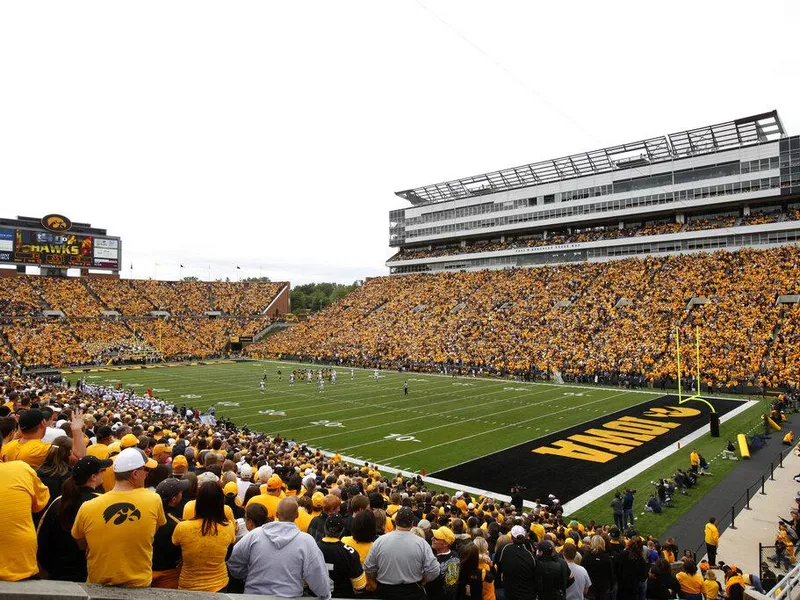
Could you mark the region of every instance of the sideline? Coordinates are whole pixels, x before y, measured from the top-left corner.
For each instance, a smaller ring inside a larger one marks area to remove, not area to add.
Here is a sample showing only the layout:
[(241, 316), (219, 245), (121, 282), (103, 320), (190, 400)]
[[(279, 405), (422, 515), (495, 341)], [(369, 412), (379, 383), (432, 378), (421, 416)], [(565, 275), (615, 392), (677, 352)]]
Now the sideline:
[[(635, 466), (620, 473), (603, 484), (598, 486), (567, 503), (563, 507), (565, 516), (579, 510), (645, 470), (678, 451), (678, 445), (684, 447), (707, 433), (707, 427), (704, 426), (685, 436), (676, 443), (658, 452)], [(505, 502), (512, 501), (509, 495), (479, 488), (464, 485), (430, 476), (423, 476), (422, 480), (427, 483), (458, 491), (465, 491), (473, 495), (480, 495), (493, 498)], [(741, 405), (720, 418), (720, 423), (726, 422), (758, 404), (758, 401), (744, 401)], [(399, 473), (404, 477), (416, 477), (420, 473), (378, 464), (370, 463), (380, 471), (388, 473)], [(352, 464), (362, 464), (370, 461), (341, 455), (343, 460)], [(534, 508), (535, 504), (525, 499), (523, 506), (530, 509)], [(333, 457), (334, 453), (322, 452)]]
[[(679, 447), (684, 448), (707, 433), (709, 427), (705, 425), (699, 429), (685, 436), (676, 443), (656, 453), (634, 466), (622, 472), (600, 485), (563, 505), (564, 515), (572, 514), (609, 492), (619, 487), (625, 482), (678, 451)], [(727, 413), (720, 418), (720, 423), (724, 423), (759, 403), (760, 402), (751, 400), (743, 402), (742, 406), (738, 407)]]

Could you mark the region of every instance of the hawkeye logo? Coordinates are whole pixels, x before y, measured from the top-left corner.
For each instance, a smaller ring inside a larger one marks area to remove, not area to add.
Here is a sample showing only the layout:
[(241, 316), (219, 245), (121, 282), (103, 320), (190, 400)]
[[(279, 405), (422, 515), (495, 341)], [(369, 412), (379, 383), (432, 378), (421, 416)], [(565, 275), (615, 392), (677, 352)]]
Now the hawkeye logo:
[(682, 425), (682, 423), (672, 419), (682, 419), (694, 417), (700, 414), (700, 410), (679, 406), (650, 408), (642, 414), (648, 419), (629, 416), (624, 416), (606, 423), (596, 428), (589, 429), (580, 434), (572, 435), (564, 440), (557, 440), (549, 446), (542, 446), (531, 451), (538, 454), (553, 455), (599, 463), (605, 463)]
[(128, 521), (138, 521), (141, 517), (141, 512), (133, 504), (125, 502), (112, 504), (103, 511), (103, 517), (106, 523), (112, 520), (114, 525), (119, 525)]
[(49, 214), (41, 219), (41, 225), (46, 229), (53, 232), (60, 232), (69, 231), (72, 226), (72, 221), (63, 215), (55, 214)]

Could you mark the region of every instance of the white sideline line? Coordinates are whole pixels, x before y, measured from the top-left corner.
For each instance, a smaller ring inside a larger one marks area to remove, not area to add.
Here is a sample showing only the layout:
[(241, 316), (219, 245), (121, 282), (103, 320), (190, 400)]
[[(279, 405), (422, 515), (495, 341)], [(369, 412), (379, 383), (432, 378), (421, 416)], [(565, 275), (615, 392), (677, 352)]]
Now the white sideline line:
[[(606, 482), (598, 486), (567, 503), (563, 507), (566, 516), (584, 507), (628, 480), (649, 468), (677, 451), (677, 443), (684, 446), (696, 440), (706, 433), (704, 425), (698, 429), (632, 467), (620, 473)], [(505, 502), (511, 502), (511, 497), (505, 494), (461, 484), (429, 476), (422, 477), (424, 482), (456, 490), (466, 491), (473, 495), (481, 495)], [(758, 403), (758, 400), (743, 401), (741, 406), (727, 413), (719, 419), (721, 424), (737, 416)], [(378, 470), (391, 473), (400, 473), (405, 477), (415, 477), (420, 473), (401, 469), (385, 465), (374, 464)], [(342, 456), (343, 460), (352, 464), (359, 464), (368, 461)], [(527, 508), (533, 508), (535, 503), (525, 500), (522, 505)], [(324, 452), (333, 457), (334, 453)]]
[[(684, 447), (696, 440), (706, 433), (705, 425), (665, 448), (615, 476), (585, 493), (568, 502), (563, 505), (564, 515), (569, 515), (618, 487), (626, 481), (639, 474), (677, 451), (676, 443)], [(722, 416), (719, 423), (723, 423), (740, 414), (751, 407), (758, 404), (758, 401), (751, 400), (743, 402), (742, 406), (738, 407)]]

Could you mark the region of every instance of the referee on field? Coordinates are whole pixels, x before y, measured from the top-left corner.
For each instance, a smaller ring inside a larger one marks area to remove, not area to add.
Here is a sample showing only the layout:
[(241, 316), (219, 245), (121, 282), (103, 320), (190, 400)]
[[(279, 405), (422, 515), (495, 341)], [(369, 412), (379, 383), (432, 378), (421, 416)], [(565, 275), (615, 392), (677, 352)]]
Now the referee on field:
[(386, 600), (423, 600), (427, 597), (423, 584), (437, 578), (440, 573), (440, 566), (430, 545), (423, 539), (410, 532), (414, 522), (414, 515), (410, 508), (404, 507), (397, 512), (395, 520), (395, 531), (382, 535), (375, 541), (364, 562), (364, 570), (370, 578), (377, 580), (378, 584), (376, 592), (379, 598)]

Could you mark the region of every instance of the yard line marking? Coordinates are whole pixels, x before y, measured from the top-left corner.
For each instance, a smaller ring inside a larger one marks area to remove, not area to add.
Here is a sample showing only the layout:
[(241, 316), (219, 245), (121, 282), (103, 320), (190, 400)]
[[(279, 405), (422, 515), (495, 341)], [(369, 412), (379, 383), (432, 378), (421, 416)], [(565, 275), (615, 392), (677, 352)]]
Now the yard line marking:
[[(410, 455), (415, 454), (421, 451), (429, 450), (454, 443), (451, 439), (450, 441), (444, 442), (416, 450), (393, 456), (385, 460), (393, 460)], [(607, 401), (614, 397), (635, 393), (631, 391), (626, 391), (616, 395), (592, 401), (585, 404), (567, 408), (559, 412), (563, 412), (580, 408), (600, 402)], [(503, 426), (462, 437), (455, 441), (459, 442), (506, 429), (509, 426)], [(542, 415), (520, 422), (524, 423), (537, 420), (542, 418), (546, 418), (559, 413), (551, 413), (546, 415)], [(423, 432), (438, 429), (447, 425), (430, 428), (426, 430), (410, 432), (409, 435), (416, 435)]]
[[(526, 423), (543, 418), (548, 418), (558, 413), (577, 409), (594, 404), (598, 402), (606, 401), (614, 397), (631, 393), (632, 392), (624, 392), (611, 396), (591, 401), (585, 404), (566, 408), (560, 411), (537, 416), (517, 423), (517, 424)], [(432, 446), (427, 446), (418, 450), (398, 455), (391, 458), (391, 460), (411, 454), (450, 444), (455, 440), (451, 440)], [(490, 433), (507, 429), (511, 425), (503, 425), (493, 429), (463, 437), (455, 441), (459, 442), (465, 439), (470, 439), (486, 433)], [(452, 426), (448, 422), (447, 424), (439, 425), (425, 429), (408, 432), (405, 435), (412, 435), (416, 436), (422, 433)], [(375, 441), (343, 447), (339, 450), (344, 451), (375, 443)], [(563, 400), (561, 397), (554, 397), (536, 404), (537, 407), (552, 402)], [(479, 421), (479, 418), (466, 420), (469, 421)], [(501, 414), (510, 410), (498, 412), (494, 414)]]

